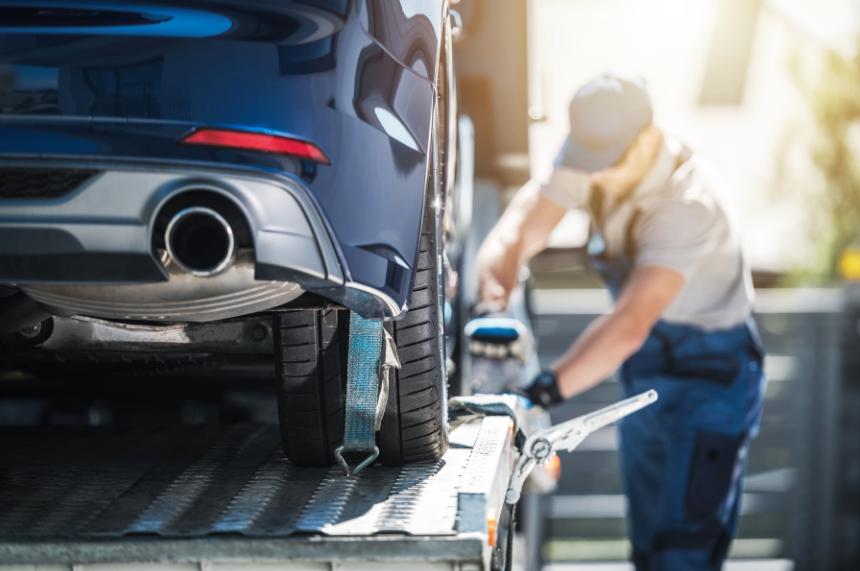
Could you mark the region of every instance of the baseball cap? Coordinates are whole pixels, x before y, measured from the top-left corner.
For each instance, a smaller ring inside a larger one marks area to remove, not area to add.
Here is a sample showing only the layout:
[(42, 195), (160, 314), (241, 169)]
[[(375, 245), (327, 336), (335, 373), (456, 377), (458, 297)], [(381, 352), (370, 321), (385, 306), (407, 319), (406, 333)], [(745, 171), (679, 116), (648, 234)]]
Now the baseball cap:
[(643, 78), (637, 75), (614, 72), (606, 72), (592, 79), (582, 86), (574, 95), (569, 105), (570, 123), (570, 132), (556, 161), (556, 165), (588, 172), (598, 171), (610, 167), (618, 161), (641, 130), (652, 123), (653, 115), (651, 100)]

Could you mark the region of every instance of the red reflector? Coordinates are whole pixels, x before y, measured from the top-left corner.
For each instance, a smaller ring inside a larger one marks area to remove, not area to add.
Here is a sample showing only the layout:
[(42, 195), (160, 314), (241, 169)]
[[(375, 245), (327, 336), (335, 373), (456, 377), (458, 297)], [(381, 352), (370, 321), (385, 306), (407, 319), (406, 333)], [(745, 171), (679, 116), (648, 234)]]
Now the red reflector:
[(201, 129), (194, 132), (182, 140), (182, 144), (202, 145), (261, 151), (292, 156), (329, 165), (330, 161), (320, 148), (310, 143), (300, 140), (286, 137), (229, 130), (213, 129)]

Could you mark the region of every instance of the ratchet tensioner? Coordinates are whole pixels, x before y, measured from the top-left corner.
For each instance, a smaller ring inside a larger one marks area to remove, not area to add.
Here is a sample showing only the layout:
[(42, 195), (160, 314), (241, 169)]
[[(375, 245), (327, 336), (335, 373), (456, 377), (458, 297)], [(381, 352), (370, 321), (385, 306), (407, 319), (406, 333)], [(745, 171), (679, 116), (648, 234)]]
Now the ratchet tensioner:
[(456, 414), (468, 414), (482, 416), (508, 416), (513, 420), (516, 435), (515, 442), (520, 450), (520, 455), (515, 466), (506, 491), (505, 502), (509, 504), (515, 504), (519, 501), (523, 486), (535, 466), (547, 461), (557, 451), (572, 451), (592, 433), (613, 423), (656, 402), (658, 396), (656, 391), (650, 390), (590, 413), (533, 433), (527, 436), (522, 433), (517, 415), (513, 408), (497, 396), (479, 395), (472, 397), (458, 397), (450, 400), (449, 409)]

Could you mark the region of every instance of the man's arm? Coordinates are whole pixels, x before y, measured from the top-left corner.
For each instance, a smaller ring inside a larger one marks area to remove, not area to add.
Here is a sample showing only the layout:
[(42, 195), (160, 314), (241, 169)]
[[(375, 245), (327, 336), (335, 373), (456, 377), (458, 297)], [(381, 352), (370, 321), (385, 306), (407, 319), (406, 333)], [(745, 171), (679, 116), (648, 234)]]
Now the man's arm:
[(562, 206), (544, 196), (538, 183), (531, 181), (518, 191), (509, 205), (480, 248), (477, 259), (478, 263), (479, 293), (481, 301), (502, 308), (506, 307), (511, 291), (517, 286), (519, 268), (545, 247), (548, 237), (567, 212)]
[(684, 276), (678, 270), (657, 266), (645, 266), (634, 270), (611, 313), (595, 320), (576, 341), (564, 356), (552, 366), (558, 376), (558, 386), (561, 396), (566, 399), (581, 393), (596, 385), (615, 371), (625, 360), (642, 346), (652, 328), (680, 292), (685, 282)]

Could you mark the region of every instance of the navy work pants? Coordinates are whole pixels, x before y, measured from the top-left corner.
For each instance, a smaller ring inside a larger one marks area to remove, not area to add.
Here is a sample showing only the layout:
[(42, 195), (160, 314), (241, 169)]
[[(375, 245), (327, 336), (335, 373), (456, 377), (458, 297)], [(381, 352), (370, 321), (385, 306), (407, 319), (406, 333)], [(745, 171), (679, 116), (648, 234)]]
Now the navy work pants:
[(762, 366), (763, 354), (754, 323), (750, 322), (721, 331), (704, 331), (687, 326), (659, 322), (642, 348), (624, 364), (621, 377), (625, 392), (630, 396), (653, 388), (659, 392), (659, 399), (655, 404), (625, 419), (620, 426), (622, 475), (628, 503), (628, 523), (636, 570), (709, 570), (721, 568), (736, 530), (740, 508), (746, 453), (749, 441), (757, 432), (761, 414), (765, 380)]

